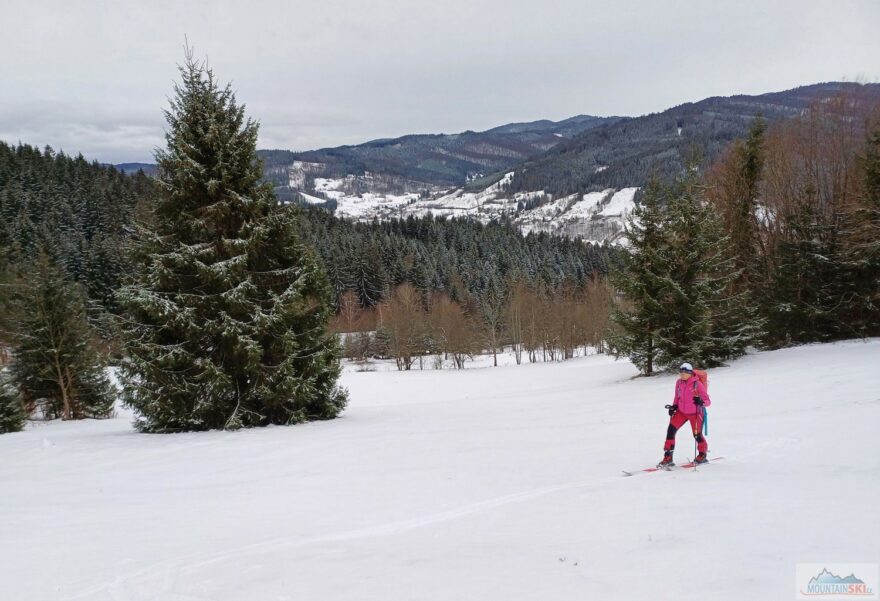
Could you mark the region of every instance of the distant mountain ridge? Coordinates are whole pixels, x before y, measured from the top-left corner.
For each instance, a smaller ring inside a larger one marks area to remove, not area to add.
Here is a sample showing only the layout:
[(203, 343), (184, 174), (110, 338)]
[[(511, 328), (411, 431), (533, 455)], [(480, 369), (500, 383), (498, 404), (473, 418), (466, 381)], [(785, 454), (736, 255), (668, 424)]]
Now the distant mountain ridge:
[(152, 176), (156, 174), (157, 166), (151, 163), (133, 162), (129, 163), (121, 163), (113, 165), (118, 169), (128, 174), (133, 174), (142, 171), (147, 175)]
[(325, 207), (339, 216), (360, 221), (422, 215), (457, 216), (480, 220), (509, 219), (524, 232), (541, 231), (599, 242), (620, 241), (625, 220), (637, 200), (636, 193), (653, 172), (667, 178), (681, 174), (687, 156), (696, 149), (708, 164), (734, 139), (744, 135), (758, 113), (771, 122), (799, 115), (812, 103), (826, 101), (842, 93), (865, 96), (880, 103), (880, 85), (830, 82), (764, 94), (708, 98), (635, 118), (580, 115), (557, 122), (546, 120), (506, 124), (481, 132), (468, 131), (457, 134), (417, 134), (371, 141), (364, 144), (302, 152), (282, 150), (259, 150), (264, 163), (264, 175), (282, 201)]
[(557, 134), (564, 137), (571, 137), (594, 127), (625, 120), (630, 117), (598, 117), (587, 115), (579, 115), (556, 122), (547, 119), (530, 122), (512, 123), (496, 127), (482, 132), (488, 134), (502, 134), (536, 132), (541, 132)]
[(322, 166), (314, 172), (319, 176), (333, 178), (370, 173), (377, 173), (436, 186), (459, 186), (487, 174), (503, 171), (531, 157), (541, 154), (563, 141), (592, 128), (621, 121), (625, 117), (600, 117), (581, 115), (557, 122), (546, 120), (502, 125), (482, 132), (469, 131), (453, 134), (413, 134), (391, 139), (379, 139), (356, 145), (351, 145), (300, 152), (285, 150), (260, 150), (266, 178), (278, 185), (286, 181), (286, 168), (296, 161)]
[(750, 96), (711, 97), (697, 102), (681, 104), (664, 111), (593, 128), (559, 144), (540, 156), (526, 161), (516, 167), (508, 189), (512, 192), (541, 190), (558, 196), (593, 191), (611, 187), (642, 186), (653, 171), (662, 177), (672, 177), (680, 173), (691, 150), (696, 148), (707, 162), (715, 158), (728, 143), (746, 133), (755, 116), (759, 114), (770, 122), (798, 115), (812, 103), (827, 100), (842, 93), (864, 95), (880, 101), (880, 84), (865, 84), (829, 82), (795, 88), (790, 90)]

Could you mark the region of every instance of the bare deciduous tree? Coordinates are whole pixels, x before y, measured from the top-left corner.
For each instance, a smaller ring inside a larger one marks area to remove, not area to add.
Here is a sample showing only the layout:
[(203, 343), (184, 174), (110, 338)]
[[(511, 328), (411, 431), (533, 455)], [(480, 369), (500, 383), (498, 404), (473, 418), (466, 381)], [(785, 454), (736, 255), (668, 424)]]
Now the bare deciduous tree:
[(392, 291), (388, 299), (379, 306), (380, 326), (387, 336), (388, 348), (389, 353), (394, 357), (399, 370), (410, 370), (417, 355), (421, 353), (420, 343), (422, 339), (420, 335), (424, 331), (425, 317), (418, 291), (408, 283), (403, 283)]
[(444, 295), (437, 295), (433, 302), (430, 318), (431, 328), (442, 352), (450, 355), (456, 368), (463, 369), (465, 360), (481, 350), (476, 329), (462, 307)]

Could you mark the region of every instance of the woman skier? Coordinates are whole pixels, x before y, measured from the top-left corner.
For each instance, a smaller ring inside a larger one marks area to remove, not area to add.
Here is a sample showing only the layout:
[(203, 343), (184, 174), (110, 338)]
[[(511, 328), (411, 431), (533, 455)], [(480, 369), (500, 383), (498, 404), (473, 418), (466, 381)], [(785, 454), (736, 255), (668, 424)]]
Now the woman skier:
[(689, 363), (683, 363), (680, 368), (680, 376), (676, 383), (673, 404), (667, 406), (670, 417), (664, 448), (664, 455), (658, 467), (673, 467), (673, 455), (675, 444), (675, 437), (678, 430), (686, 422), (690, 422), (693, 434), (696, 440), (698, 453), (694, 460), (697, 464), (706, 462), (708, 445), (702, 433), (703, 425), (703, 408), (712, 405), (706, 386), (694, 372), (693, 366)]

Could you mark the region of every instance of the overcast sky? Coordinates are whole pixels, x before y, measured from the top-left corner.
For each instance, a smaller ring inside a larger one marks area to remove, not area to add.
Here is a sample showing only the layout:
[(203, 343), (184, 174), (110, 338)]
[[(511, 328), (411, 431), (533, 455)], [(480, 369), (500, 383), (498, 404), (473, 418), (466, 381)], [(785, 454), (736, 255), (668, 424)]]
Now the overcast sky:
[(313, 0), (212, 2), (149, 0), (131, 2), (3, 0), (0, 28), (4, 57), (0, 63), (0, 140), (46, 146), (106, 162), (151, 161), (154, 148), (163, 143), (163, 116), (187, 36), (198, 57), (207, 56), (220, 81), (231, 81), (249, 114), (261, 122), (260, 147), (303, 150), (408, 134), (484, 130), (507, 122), (565, 118), (576, 114), (639, 115), (715, 95), (755, 94), (829, 80), (880, 81), (880, 0), (707, 1), (649, 0), (606, 1), (566, 0)]

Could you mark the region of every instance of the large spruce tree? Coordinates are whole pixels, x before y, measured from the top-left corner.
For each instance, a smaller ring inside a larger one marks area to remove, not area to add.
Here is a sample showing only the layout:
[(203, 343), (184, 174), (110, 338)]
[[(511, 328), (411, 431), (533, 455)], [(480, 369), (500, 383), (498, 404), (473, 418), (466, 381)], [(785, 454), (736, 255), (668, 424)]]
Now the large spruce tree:
[(746, 290), (738, 290), (732, 285), (741, 273), (735, 266), (737, 255), (715, 209), (705, 201), (705, 195), (694, 169), (689, 169), (686, 177), (674, 185), (665, 210), (664, 229), (669, 271), (668, 293), (663, 304), (667, 314), (657, 331), (659, 353), (657, 362), (667, 367), (674, 367), (685, 361), (707, 367), (718, 366), (724, 360), (741, 356), (756, 337), (760, 329)]
[(119, 299), (125, 310), (123, 321), (127, 359), (123, 370), (127, 403), (141, 415), (135, 425), (143, 431), (166, 432), (287, 424), (336, 417), (347, 403), (346, 393), (336, 385), (340, 371), (336, 339), (325, 330), (331, 310), (331, 288), (311, 249), (302, 244), (297, 236), (294, 210), (277, 204), (269, 185), (259, 183), (262, 167), (256, 155), (258, 124), (247, 118), (229, 86), (220, 87), (210, 69), (188, 56), (167, 115), (167, 149), (157, 152), (161, 192), (153, 211), (152, 222), (141, 231), (138, 249), (141, 265), (135, 280), (120, 291)]
[(612, 316), (614, 324), (609, 336), (610, 344), (618, 356), (627, 356), (644, 374), (649, 375), (657, 368), (673, 367), (685, 361), (706, 367), (718, 365), (724, 360), (742, 355), (761, 329), (755, 319), (746, 291), (737, 291), (732, 284), (740, 272), (734, 267), (735, 253), (717, 214), (705, 201), (695, 170), (690, 169), (684, 179), (671, 185), (650, 181), (639, 206), (634, 211), (627, 225), (628, 254), (614, 277), (614, 284), (620, 296)]

